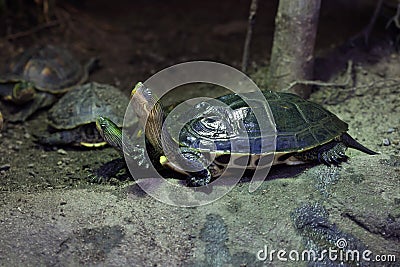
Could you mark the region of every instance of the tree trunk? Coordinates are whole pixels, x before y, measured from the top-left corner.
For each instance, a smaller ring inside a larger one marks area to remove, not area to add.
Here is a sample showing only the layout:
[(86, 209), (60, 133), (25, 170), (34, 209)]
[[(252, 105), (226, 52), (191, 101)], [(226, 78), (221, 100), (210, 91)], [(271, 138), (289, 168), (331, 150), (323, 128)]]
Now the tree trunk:
[[(268, 76), (268, 83), (272, 90), (281, 90), (288, 87), (291, 82), (301, 80), (309, 80), (313, 79), (314, 56), (314, 48), (318, 22), (320, 6), (321, 0), (280, 0), (277, 14), (275, 20), (275, 29), (273, 45)], [(289, 90), (307, 99), (311, 92), (311, 88), (305, 85), (297, 84)]]

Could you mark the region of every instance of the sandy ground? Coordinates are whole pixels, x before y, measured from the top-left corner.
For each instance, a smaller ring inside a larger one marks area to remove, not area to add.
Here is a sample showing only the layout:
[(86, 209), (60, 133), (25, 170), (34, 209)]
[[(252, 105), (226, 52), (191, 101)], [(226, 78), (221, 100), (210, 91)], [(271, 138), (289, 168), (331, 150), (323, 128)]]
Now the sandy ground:
[[(400, 257), (400, 79), (400, 56), (388, 32), (380, 32), (372, 38), (368, 48), (360, 43), (340, 45), (362, 27), (364, 19), (348, 25), (355, 18), (367, 18), (370, 10), (358, 13), (350, 8), (337, 17), (326, 5), (322, 11), (316, 63), (316, 78), (341, 83), (346, 80), (346, 64), (352, 59), (353, 67), (349, 84), (343, 88), (321, 87), (310, 99), (321, 104), (349, 124), (349, 133), (366, 146), (382, 154), (371, 157), (351, 149), (347, 153), (352, 159), (340, 168), (329, 168), (325, 166), (275, 167), (257, 191), (249, 193), (246, 179), (221, 199), (211, 204), (195, 208), (178, 208), (161, 203), (146, 194), (132, 181), (119, 181), (114, 178), (110, 184), (92, 184), (88, 179), (98, 167), (120, 155), (111, 148), (93, 150), (67, 147), (43, 147), (34, 142), (34, 134), (47, 131), (45, 110), (22, 124), (6, 123), (0, 138), (0, 266), (88, 266), (261, 266), (266, 263), (275, 266), (340, 266), (339, 261), (305, 262), (281, 262), (274, 256), (274, 261), (257, 259), (257, 253), (266, 246), (271, 250), (310, 250), (321, 251), (329, 247), (336, 248), (337, 239), (346, 239), (348, 249), (371, 250), (374, 255), (396, 255), (398, 264)], [(126, 3), (124, 9), (111, 6), (105, 0), (95, 5), (89, 2), (84, 9), (69, 8), (67, 14), (72, 17), (69, 23), (10, 42), (2, 40), (0, 44), (1, 63), (4, 67), (11, 57), (31, 43), (52, 43), (65, 45), (83, 62), (93, 56), (100, 56), (102, 68), (91, 75), (90, 80), (117, 85), (128, 96), (132, 84), (169, 65), (195, 59), (216, 60), (239, 68), (247, 8), (231, 8), (225, 13), (227, 3), (223, 1), (219, 4), (204, 2), (196, 10), (180, 1), (172, 1), (170, 6), (154, 0), (153, 6), (142, 3)], [(258, 25), (269, 25), (256, 27), (252, 59), (256, 80), (261, 86), (260, 71), (268, 58), (265, 48), (271, 45), (274, 2), (261, 4)], [(383, 266), (375, 262), (363, 261), (361, 266)], [(354, 262), (345, 262), (344, 266), (353, 266)], [(384, 266), (397, 266), (395, 262)]]

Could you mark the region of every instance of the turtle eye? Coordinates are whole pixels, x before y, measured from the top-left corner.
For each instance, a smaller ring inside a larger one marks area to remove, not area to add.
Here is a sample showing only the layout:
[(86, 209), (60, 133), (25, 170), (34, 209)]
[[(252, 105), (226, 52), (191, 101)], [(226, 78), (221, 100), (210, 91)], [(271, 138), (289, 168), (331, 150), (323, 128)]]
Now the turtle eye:
[(212, 118), (204, 118), (204, 120), (203, 121), (207, 124), (212, 124), (216, 122), (216, 120)]
[(192, 130), (193, 130), (199, 135), (204, 137), (217, 138), (228, 138), (229, 136), (227, 123), (224, 119), (217, 116), (213, 117), (203, 117), (200, 119), (195, 121), (192, 125)]
[(201, 122), (206, 128), (211, 129), (218, 129), (221, 123), (220, 121), (210, 117), (206, 117), (201, 120)]

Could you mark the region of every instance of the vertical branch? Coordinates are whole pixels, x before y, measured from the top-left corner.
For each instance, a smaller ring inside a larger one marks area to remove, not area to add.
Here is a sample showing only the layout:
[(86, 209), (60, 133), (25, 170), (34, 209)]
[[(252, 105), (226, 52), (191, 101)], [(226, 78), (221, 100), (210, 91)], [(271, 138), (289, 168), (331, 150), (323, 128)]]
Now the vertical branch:
[[(321, 0), (280, 0), (277, 14), (275, 20), (275, 30), (268, 77), (268, 82), (271, 89), (276, 90), (288, 87), (289, 84), (297, 80), (312, 80), (313, 76), (314, 60), (314, 50)], [(305, 98), (311, 94), (311, 89), (308, 85), (298, 84), (290, 89), (295, 93)]]
[(48, 0), (44, 0), (43, 3), (43, 9), (44, 19), (46, 23), (50, 21), (49, 10), (49, 4)]
[(249, 16), (248, 21), (247, 32), (245, 41), (243, 54), (242, 61), (242, 72), (246, 72), (247, 70), (249, 56), (250, 50), (250, 46), (252, 37), (252, 33), (255, 22), (256, 13), (257, 13), (258, 0), (252, 0), (250, 8)]

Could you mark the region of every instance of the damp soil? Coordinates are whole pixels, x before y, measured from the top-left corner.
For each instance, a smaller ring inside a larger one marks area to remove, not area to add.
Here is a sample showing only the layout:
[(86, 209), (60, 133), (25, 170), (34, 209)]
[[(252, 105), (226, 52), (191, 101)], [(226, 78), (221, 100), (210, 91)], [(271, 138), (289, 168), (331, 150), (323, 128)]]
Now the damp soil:
[[(35, 134), (47, 131), (47, 110), (42, 110), (23, 123), (6, 122), (0, 134), (0, 223), (3, 230), (0, 245), (0, 262), (6, 265), (70, 265), (217, 266), (246, 264), (253, 266), (263, 264), (254, 257), (256, 252), (238, 248), (251, 244), (262, 249), (267, 240), (276, 245), (302, 244), (303, 232), (294, 232), (291, 238), (279, 237), (291, 221), (290, 212), (281, 212), (297, 197), (296, 204), (309, 201), (315, 195), (322, 197), (321, 202), (328, 201), (331, 193), (325, 196), (325, 185), (337, 182), (325, 181), (320, 185), (318, 178), (308, 180), (311, 188), (299, 189), (309, 170), (317, 178), (319, 171), (326, 172), (329, 168), (319, 166), (281, 167), (273, 168), (260, 189), (253, 196), (244, 189), (247, 185), (246, 178), (235, 190), (215, 204), (192, 209), (172, 207), (154, 200), (136, 187), (134, 181), (112, 179), (110, 183), (96, 184), (91, 182), (94, 170), (121, 155), (110, 147), (91, 149), (76, 147), (44, 147), (35, 142)], [(3, 70), (12, 57), (32, 45), (41, 44), (53, 44), (67, 47), (82, 63), (95, 56), (100, 59), (101, 67), (90, 75), (89, 80), (115, 85), (128, 96), (133, 85), (138, 81), (142, 81), (166, 67), (190, 60), (212, 60), (240, 68), (249, 1), (203, 1), (195, 4), (189, 1), (87, 1), (82, 5), (76, 6), (69, 4), (59, 8), (58, 16), (62, 19), (57, 25), (13, 39), (0, 38), (0, 65)], [(340, 83), (347, 82), (345, 87), (325, 86), (316, 87), (310, 99), (321, 104), (349, 124), (349, 133), (368, 148), (381, 153), (380, 164), (357, 151), (349, 149), (347, 153), (351, 159), (342, 172), (352, 167), (353, 183), (385, 179), (387, 175), (398, 185), (399, 180), (400, 134), (400, 54), (396, 48), (396, 34), (391, 30), (384, 30), (385, 18), (380, 18), (366, 46), (362, 40), (348, 41), (366, 25), (374, 6), (327, 2), (322, 7), (316, 54), (316, 78), (327, 82)], [(255, 26), (250, 61), (250, 75), (262, 88), (272, 40), (276, 1), (261, 1)], [(387, 185), (393, 205), (394, 228), (399, 226), (399, 190)], [(390, 237), (380, 236), (392, 253), (398, 254), (399, 232), (393, 229)], [(329, 211), (336, 216), (330, 219), (346, 230), (347, 224), (340, 225), (340, 207), (351, 209), (346, 205), (335, 204)], [(347, 210), (348, 217), (365, 218), (361, 204), (356, 213)], [(350, 60), (352, 64), (350, 79), (345, 69)], [(365, 166), (378, 166), (371, 170), (366, 174)], [(357, 191), (352, 191), (350, 197), (357, 198)], [(261, 221), (269, 222), (268, 228), (261, 225)], [(271, 203), (281, 211), (275, 213)], [(361, 199), (368, 206), (370, 199)], [(209, 96), (215, 96), (221, 92), (212, 92)], [(187, 92), (188, 97), (198, 92)], [(357, 233), (366, 239), (361, 230)]]

